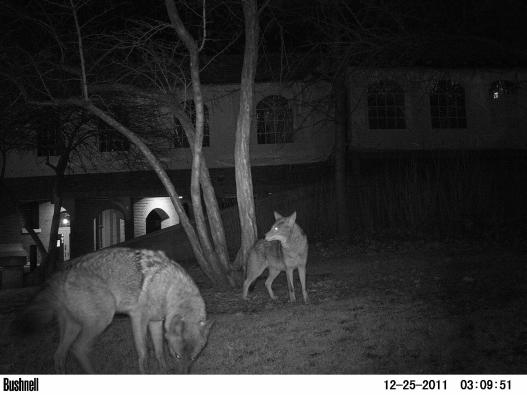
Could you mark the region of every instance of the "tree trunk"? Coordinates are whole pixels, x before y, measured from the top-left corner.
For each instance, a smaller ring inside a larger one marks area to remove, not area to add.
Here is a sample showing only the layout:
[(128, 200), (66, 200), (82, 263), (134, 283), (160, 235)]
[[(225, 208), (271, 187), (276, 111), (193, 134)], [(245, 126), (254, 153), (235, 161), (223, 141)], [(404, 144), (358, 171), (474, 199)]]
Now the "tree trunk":
[(55, 170), (55, 178), (52, 193), (51, 202), (54, 206), (50, 231), (49, 242), (48, 244), (47, 255), (43, 262), (43, 271), (44, 277), (50, 277), (57, 269), (57, 262), (59, 249), (57, 247), (58, 233), (60, 225), (60, 216), (62, 205), (62, 189), (64, 176), (69, 158), (69, 152), (67, 151), (61, 155), (58, 164), (52, 168)]
[[(229, 256), (227, 246), (224, 229), (222, 220), (214, 189), (211, 182), (208, 168), (204, 157), (202, 156), (200, 162), (200, 182), (207, 211), (208, 219), (215, 248), (221, 267), (226, 274), (230, 285), (234, 287), (237, 283), (230, 266)], [(189, 118), (180, 107), (170, 103), (170, 107), (182, 125), (191, 148), (193, 149), (195, 137), (194, 126)]]
[(336, 210), (336, 214), (337, 236), (347, 238), (350, 234), (350, 221), (347, 200), (346, 160), (347, 128), (347, 96), (345, 78), (344, 76), (340, 76), (335, 79), (334, 85), (335, 109), (335, 162), (334, 166), (335, 172), (335, 184)]
[(200, 80), (199, 59), (199, 54), (197, 44), (185, 27), (179, 16), (178, 10), (173, 0), (166, 0), (165, 4), (170, 21), (178, 36), (184, 43), (189, 53), (190, 59), (190, 69), (196, 118), (195, 133), (192, 149), (191, 184), (191, 197), (195, 222), (200, 243), (206, 257), (220, 282), (224, 284), (228, 282), (227, 274), (222, 269), (219, 257), (210, 240), (202, 205), (200, 178), (202, 151), (202, 145), (204, 126), (204, 116), (203, 99)]
[(234, 264), (235, 269), (245, 267), (247, 256), (257, 237), (257, 228), (255, 212), (249, 148), (252, 120), (254, 113), (254, 83), (258, 54), (258, 37), (259, 33), (257, 4), (255, 0), (242, 0), (245, 26), (245, 42), (244, 59), (241, 77), (240, 98), (240, 103), (237, 121), (235, 144), (235, 174), (237, 198), (241, 231), (241, 245)]
[(210, 180), (209, 172), (205, 162), (205, 158), (202, 158), (200, 176), (200, 181), (207, 212), (211, 233), (215, 248), (215, 250), (222, 268), (227, 277), (230, 286), (233, 287), (237, 285), (237, 283), (230, 266), (230, 262), (225, 233), (219, 207), (217, 201), (214, 189)]

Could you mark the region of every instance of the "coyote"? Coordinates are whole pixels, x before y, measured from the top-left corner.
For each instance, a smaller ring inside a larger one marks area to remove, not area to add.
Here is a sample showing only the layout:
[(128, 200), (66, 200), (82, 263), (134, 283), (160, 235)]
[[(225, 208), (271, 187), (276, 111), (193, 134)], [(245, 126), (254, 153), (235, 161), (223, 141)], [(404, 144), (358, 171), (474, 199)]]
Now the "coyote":
[(80, 257), (67, 263), (64, 268), (53, 276), (22, 315), (15, 321), (15, 328), (28, 331), (48, 322), (56, 315), (60, 329), (60, 341), (54, 357), (56, 373), (65, 373), (65, 361), (69, 347), (87, 373), (95, 372), (87, 356), (94, 339), (111, 323), (115, 313), (124, 313), (130, 316), (135, 344), (138, 355), (139, 371), (145, 374), (147, 326), (151, 336), (160, 371), (167, 372), (167, 366), (163, 351), (165, 338), (171, 356), (177, 360), (180, 372), (188, 373), (191, 364), (205, 346), (213, 322), (206, 319), (205, 304), (196, 285), (183, 268), (160, 251), (140, 250), (125, 248), (109, 248)]
[(293, 280), (293, 270), (298, 268), (304, 302), (308, 303), (308, 296), (305, 284), (308, 247), (307, 237), (299, 226), (295, 223), (296, 217), (296, 211), (290, 217), (284, 217), (274, 211), (274, 216), (276, 221), (271, 228), (265, 235), (265, 239), (257, 241), (250, 251), (247, 262), (246, 277), (243, 286), (243, 298), (247, 300), (247, 295), (249, 287), (254, 280), (267, 268), (270, 268), (265, 285), (272, 300), (276, 299), (272, 289), (272, 283), (281, 271), (286, 271), (289, 294), (289, 298), (291, 302), (296, 301)]

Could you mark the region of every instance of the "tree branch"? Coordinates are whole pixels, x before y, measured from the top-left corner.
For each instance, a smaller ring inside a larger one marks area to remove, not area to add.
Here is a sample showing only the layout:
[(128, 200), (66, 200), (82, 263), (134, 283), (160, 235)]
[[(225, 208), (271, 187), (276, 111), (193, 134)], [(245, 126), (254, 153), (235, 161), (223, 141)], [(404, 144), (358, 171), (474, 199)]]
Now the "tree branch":
[(86, 78), (86, 74), (84, 53), (82, 36), (77, 14), (76, 8), (72, 0), (70, 0), (71, 10), (74, 19), (76, 31), (78, 45), (78, 49), (80, 61), (81, 71), (81, 89), (83, 98), (86, 100), (88, 99), (88, 87)]
[(200, 178), (200, 163), (202, 155), (202, 145), (204, 125), (204, 113), (200, 77), (198, 48), (195, 41), (186, 28), (181, 20), (176, 6), (173, 0), (165, 0), (167, 12), (172, 25), (178, 36), (184, 43), (190, 55), (190, 69), (196, 118), (195, 125), (195, 137), (193, 147), (193, 155), (191, 173), (191, 194), (193, 210), (199, 237), (203, 248), (209, 259), (214, 259), (214, 252), (208, 236), (208, 232), (203, 211), (199, 178)]
[(203, 0), (202, 3), (202, 13), (203, 29), (203, 33), (202, 42), (198, 50), (198, 52), (201, 52), (203, 49), (205, 45), (207, 34), (207, 29), (206, 10), (206, 0)]

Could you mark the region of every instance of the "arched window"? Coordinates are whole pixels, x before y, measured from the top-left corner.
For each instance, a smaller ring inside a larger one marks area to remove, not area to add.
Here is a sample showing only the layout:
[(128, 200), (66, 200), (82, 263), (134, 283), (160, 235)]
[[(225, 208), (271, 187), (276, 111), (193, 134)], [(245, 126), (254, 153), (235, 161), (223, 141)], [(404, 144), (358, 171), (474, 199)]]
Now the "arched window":
[(368, 105), (368, 117), (370, 129), (406, 129), (405, 114), (405, 99), (404, 92), (399, 85), (392, 81), (381, 81), (368, 87), (367, 101)]
[(256, 107), (257, 127), (257, 140), (258, 144), (277, 144), (293, 142), (293, 132), (292, 111), (287, 100), (283, 97), (278, 95), (272, 95), (266, 97), (259, 102)]
[(147, 234), (164, 228), (163, 221), (170, 219), (168, 215), (163, 209), (156, 208), (149, 213), (146, 218), (146, 232)]
[[(183, 127), (179, 120), (174, 116), (174, 122), (175, 126), (174, 131), (174, 138), (173, 140), (175, 148), (182, 148), (190, 146), (188, 141)], [(206, 147), (210, 146), (209, 116), (208, 108), (204, 103), (203, 107), (204, 113), (204, 120), (203, 139), (202, 146)], [(195, 125), (196, 119), (196, 115), (195, 106), (193, 100), (188, 100), (181, 104), (184, 108), (185, 113), (189, 116), (194, 126)]]
[(465, 92), (462, 86), (449, 80), (440, 80), (435, 83), (430, 96), (431, 118), (432, 128), (436, 129), (453, 128), (467, 128), (465, 101)]

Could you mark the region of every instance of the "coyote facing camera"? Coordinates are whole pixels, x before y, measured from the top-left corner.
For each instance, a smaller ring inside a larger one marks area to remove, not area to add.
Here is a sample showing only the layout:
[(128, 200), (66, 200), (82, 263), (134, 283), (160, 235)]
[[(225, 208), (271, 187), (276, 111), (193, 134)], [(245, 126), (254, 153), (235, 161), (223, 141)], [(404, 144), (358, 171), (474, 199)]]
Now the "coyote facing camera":
[(304, 302), (308, 303), (308, 295), (306, 289), (306, 268), (308, 249), (308, 243), (307, 238), (302, 230), (296, 223), (296, 211), (290, 217), (284, 217), (274, 211), (276, 221), (266, 234), (265, 239), (257, 241), (250, 251), (248, 257), (247, 263), (246, 278), (243, 285), (243, 298), (247, 299), (248, 290), (253, 281), (267, 268), (269, 273), (265, 285), (271, 298), (276, 299), (272, 289), (272, 283), (281, 271), (286, 271), (289, 298), (292, 303), (296, 300), (293, 279), (293, 273), (294, 269), (298, 269)]
[(30, 330), (51, 320), (56, 314), (60, 329), (60, 341), (54, 357), (56, 373), (65, 373), (66, 354), (70, 348), (85, 371), (89, 373), (95, 372), (87, 355), (94, 340), (112, 321), (115, 313), (124, 313), (130, 316), (140, 372), (145, 374), (147, 353), (146, 340), (148, 327), (152, 340), (155, 354), (160, 370), (166, 373), (167, 367), (163, 349), (165, 340), (170, 354), (177, 362), (179, 373), (188, 373), (191, 364), (206, 344), (212, 321), (207, 321), (204, 302), (196, 285), (184, 269), (160, 251), (140, 250), (125, 248), (110, 248), (89, 254), (70, 261), (65, 268), (53, 276), (15, 324), (15, 328)]

